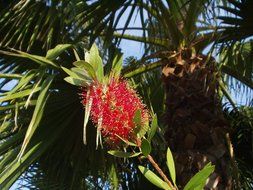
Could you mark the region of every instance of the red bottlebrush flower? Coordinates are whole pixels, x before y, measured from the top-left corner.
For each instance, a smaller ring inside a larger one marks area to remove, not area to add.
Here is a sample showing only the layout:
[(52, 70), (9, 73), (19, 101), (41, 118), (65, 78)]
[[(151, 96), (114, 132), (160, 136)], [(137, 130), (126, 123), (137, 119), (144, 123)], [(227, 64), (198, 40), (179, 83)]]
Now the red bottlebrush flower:
[[(147, 110), (139, 97), (134, 89), (130, 87), (125, 80), (116, 80), (112, 79), (107, 84), (103, 84), (96, 82), (92, 84), (89, 88), (90, 93), (89, 96), (92, 100), (92, 104), (90, 113), (93, 123), (97, 124), (101, 121), (101, 128), (100, 128), (102, 136), (103, 136), (108, 144), (114, 146), (119, 144), (120, 140), (117, 135), (129, 141), (134, 141), (136, 138), (134, 134), (134, 130), (136, 126), (133, 120), (137, 110), (141, 110), (141, 123), (147, 123), (149, 119), (149, 115)], [(86, 91), (82, 94), (84, 98), (82, 102), (84, 106), (86, 103)]]

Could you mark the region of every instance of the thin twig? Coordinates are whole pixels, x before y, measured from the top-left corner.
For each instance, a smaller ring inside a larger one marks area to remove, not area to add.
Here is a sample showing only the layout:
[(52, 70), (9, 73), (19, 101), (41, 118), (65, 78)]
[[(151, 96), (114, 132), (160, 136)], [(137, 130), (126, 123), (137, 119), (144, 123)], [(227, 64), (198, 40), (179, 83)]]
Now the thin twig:
[(154, 160), (152, 156), (150, 155), (148, 155), (147, 158), (153, 166), (164, 180), (169, 186), (172, 190), (176, 190), (176, 189), (172, 184), (165, 174), (163, 172), (156, 162)]

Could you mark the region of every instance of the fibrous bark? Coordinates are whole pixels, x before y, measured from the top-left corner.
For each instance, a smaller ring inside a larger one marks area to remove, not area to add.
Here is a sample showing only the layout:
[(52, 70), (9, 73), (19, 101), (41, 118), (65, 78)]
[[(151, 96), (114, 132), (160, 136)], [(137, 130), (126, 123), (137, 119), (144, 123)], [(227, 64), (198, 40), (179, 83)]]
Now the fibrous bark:
[(166, 102), (167, 110), (165, 116), (165, 121), (168, 126), (165, 136), (169, 146), (174, 153), (177, 175), (177, 183), (182, 187), (188, 182), (191, 177), (206, 165), (210, 160), (215, 166), (215, 172), (210, 176), (205, 189), (232, 189), (232, 179), (230, 173), (230, 157), (225, 137), (228, 132), (228, 122), (224, 119), (219, 97), (217, 92), (219, 76), (215, 66), (215, 61), (212, 57), (208, 57), (204, 55), (195, 55), (190, 49), (182, 50), (172, 58), (166, 59), (163, 69), (163, 78), (166, 90)]

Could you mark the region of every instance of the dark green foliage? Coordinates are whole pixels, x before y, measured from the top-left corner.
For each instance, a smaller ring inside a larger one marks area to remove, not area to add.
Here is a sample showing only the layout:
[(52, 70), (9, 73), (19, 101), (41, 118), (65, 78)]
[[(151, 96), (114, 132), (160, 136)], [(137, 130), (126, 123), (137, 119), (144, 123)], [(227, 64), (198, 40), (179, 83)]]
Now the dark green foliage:
[(223, 41), (233, 41), (233, 42), (242, 40), (252, 36), (253, 34), (253, 20), (252, 13), (253, 1), (251, 0), (228, 0), (230, 6), (224, 6), (220, 7), (222, 9), (229, 15), (225, 16), (219, 16), (218, 18), (222, 20), (222, 25), (220, 28), (223, 33), (221, 38), (220, 39), (221, 43)]
[(250, 189), (252, 188), (253, 180), (253, 170), (252, 172), (253, 164), (253, 108), (251, 107), (245, 107), (243, 106), (238, 108), (230, 110), (229, 109), (225, 110), (226, 116), (231, 125), (232, 129), (232, 142), (234, 149), (234, 153), (236, 161), (239, 171), (239, 180), (241, 184), (244, 189)]

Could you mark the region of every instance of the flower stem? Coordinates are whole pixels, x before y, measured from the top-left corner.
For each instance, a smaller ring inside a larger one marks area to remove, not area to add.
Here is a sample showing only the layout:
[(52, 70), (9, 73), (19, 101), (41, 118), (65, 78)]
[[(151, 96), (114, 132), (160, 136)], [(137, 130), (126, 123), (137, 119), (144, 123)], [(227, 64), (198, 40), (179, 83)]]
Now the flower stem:
[(147, 158), (150, 162), (160, 175), (163, 179), (169, 186), (172, 190), (176, 190), (178, 188), (175, 188), (167, 177), (163, 172), (156, 162), (154, 160), (152, 156), (150, 155), (148, 155)]
[[(150, 154), (147, 157), (147, 158), (149, 161), (157, 171), (163, 179), (169, 186), (172, 190), (178, 190), (178, 188), (173, 186), (173, 185), (161, 169)], [(140, 148), (141, 151), (141, 140), (137, 138), (136, 141), (137, 146)]]

